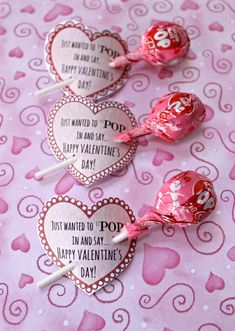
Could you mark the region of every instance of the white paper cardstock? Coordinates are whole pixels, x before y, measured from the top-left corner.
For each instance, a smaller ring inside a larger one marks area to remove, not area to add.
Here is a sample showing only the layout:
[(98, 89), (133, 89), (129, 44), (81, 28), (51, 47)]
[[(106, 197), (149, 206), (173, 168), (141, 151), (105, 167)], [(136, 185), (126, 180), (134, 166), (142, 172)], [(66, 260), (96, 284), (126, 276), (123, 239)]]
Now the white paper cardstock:
[(59, 100), (53, 107), (49, 114), (48, 121), (48, 138), (50, 146), (54, 154), (59, 161), (63, 161), (75, 155), (78, 158), (76, 162), (66, 167), (68, 170), (78, 181), (85, 185), (89, 185), (107, 176), (116, 172), (129, 163), (135, 155), (138, 143), (138, 139), (133, 139), (130, 144), (120, 144), (114, 140), (116, 133), (131, 129), (137, 125), (134, 116), (126, 106), (118, 102), (108, 101), (97, 104), (85, 97), (80, 96), (70, 95)]
[(122, 273), (130, 263), (135, 252), (136, 240), (127, 241), (117, 244), (112, 243), (112, 239), (121, 229), (125, 224), (134, 222), (135, 218), (132, 211), (125, 202), (116, 198), (109, 198), (98, 202), (89, 209), (89, 208), (80, 201), (66, 196), (59, 196), (53, 198), (44, 205), (39, 215), (38, 226), (38, 233), (40, 241), (46, 253), (53, 262), (60, 268), (72, 261), (76, 262), (77, 266), (72, 271), (67, 274), (74, 284), (90, 296), (92, 294), (107, 284)]
[(98, 99), (111, 94), (115, 92), (124, 85), (128, 77), (128, 73), (130, 66), (116, 69), (109, 66), (111, 59), (127, 53), (127, 48), (126, 44), (117, 33), (113, 33), (107, 30), (100, 32), (92, 32), (83, 25), (75, 21), (66, 21), (57, 25), (54, 29), (49, 32), (45, 42), (45, 58), (48, 69), (53, 79), (58, 82), (72, 78), (76, 79), (73, 83), (63, 89), (66, 94), (84, 95), (91, 98)]

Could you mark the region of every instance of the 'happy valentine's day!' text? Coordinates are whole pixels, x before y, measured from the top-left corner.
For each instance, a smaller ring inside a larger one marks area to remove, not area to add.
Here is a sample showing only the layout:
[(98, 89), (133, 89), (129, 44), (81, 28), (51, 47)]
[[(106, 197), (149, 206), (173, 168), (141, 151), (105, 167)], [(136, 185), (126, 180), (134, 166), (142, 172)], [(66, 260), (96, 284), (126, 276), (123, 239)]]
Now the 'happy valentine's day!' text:
[(123, 226), (122, 222), (106, 221), (77, 221), (58, 220), (54, 221), (51, 221), (51, 231), (56, 235), (66, 234), (69, 238), (68, 247), (56, 246), (56, 255), (60, 260), (79, 261), (78, 265), (81, 278), (97, 279), (97, 269), (96, 262), (101, 261), (121, 261), (123, 257), (120, 247), (115, 248), (105, 241), (105, 233), (117, 234)]

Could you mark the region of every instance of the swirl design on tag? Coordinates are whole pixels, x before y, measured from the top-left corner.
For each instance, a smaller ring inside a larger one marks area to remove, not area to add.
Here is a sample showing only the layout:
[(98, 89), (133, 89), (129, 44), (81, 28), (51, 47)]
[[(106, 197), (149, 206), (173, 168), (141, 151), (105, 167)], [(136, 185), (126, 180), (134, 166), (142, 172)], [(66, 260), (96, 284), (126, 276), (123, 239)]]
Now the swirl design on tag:
[(44, 205), (39, 215), (38, 226), (38, 231), (39, 239), (46, 253), (52, 261), (60, 268), (72, 261), (76, 261), (77, 265), (72, 271), (67, 274), (74, 284), (89, 295), (95, 292), (110, 282), (126, 269), (132, 260), (135, 251), (136, 239), (123, 242), (117, 245), (112, 242), (112, 238), (128, 223), (132, 223), (136, 220), (132, 211), (125, 202), (117, 198), (110, 198), (99, 201), (90, 208), (89, 208), (80, 201), (66, 196), (58, 196), (51, 199)]

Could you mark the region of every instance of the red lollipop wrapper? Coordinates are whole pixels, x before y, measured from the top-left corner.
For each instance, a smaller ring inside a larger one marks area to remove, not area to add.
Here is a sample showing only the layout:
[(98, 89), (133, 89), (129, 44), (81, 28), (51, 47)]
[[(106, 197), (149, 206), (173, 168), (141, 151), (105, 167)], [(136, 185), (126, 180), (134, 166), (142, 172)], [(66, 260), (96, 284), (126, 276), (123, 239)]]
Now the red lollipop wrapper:
[(206, 177), (193, 171), (188, 171), (182, 172), (176, 175), (163, 184), (157, 195), (154, 207), (149, 212), (134, 223), (126, 225), (121, 231), (119, 235), (114, 238), (114, 242), (118, 242), (123, 240), (128, 237), (129, 241), (142, 233), (148, 231), (149, 227), (150, 226), (157, 223), (166, 224), (175, 224), (182, 227), (189, 225), (196, 224), (200, 222), (208, 216), (214, 209), (216, 205), (216, 195), (211, 181)]
[(195, 95), (190, 93), (177, 92), (175, 93), (170, 93), (157, 100), (155, 106), (143, 124), (127, 132), (116, 135), (115, 141), (129, 143), (132, 138), (150, 134), (163, 138), (165, 140), (172, 142), (178, 141), (190, 133), (202, 123), (206, 114), (205, 107), (199, 98)]
[(187, 54), (190, 46), (190, 39), (185, 29), (181, 26), (173, 22), (159, 21), (146, 30), (142, 38), (141, 45), (138, 49), (123, 56), (116, 57), (109, 65), (113, 67), (118, 67), (130, 64), (130, 63), (137, 62), (140, 60), (144, 60), (154, 65), (159, 66), (170, 66), (179, 64), (183, 60)]

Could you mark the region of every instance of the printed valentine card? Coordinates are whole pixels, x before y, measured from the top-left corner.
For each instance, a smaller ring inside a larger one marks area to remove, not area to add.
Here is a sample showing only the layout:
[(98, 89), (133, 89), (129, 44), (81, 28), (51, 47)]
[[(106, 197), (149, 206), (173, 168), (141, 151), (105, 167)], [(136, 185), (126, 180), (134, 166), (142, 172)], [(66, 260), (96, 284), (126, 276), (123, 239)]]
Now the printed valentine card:
[(48, 118), (48, 138), (51, 149), (59, 161), (63, 161), (73, 156), (77, 156), (77, 161), (67, 167), (68, 171), (79, 181), (85, 185), (89, 185), (107, 176), (116, 172), (129, 163), (134, 156), (138, 145), (138, 140), (134, 139), (130, 144), (120, 144), (114, 140), (116, 133), (131, 129), (137, 124), (133, 114), (126, 106), (120, 103), (112, 101), (108, 101), (96, 104), (86, 97), (71, 95), (60, 99), (53, 107)]
[(70, 94), (82, 95), (95, 99), (110, 95), (122, 87), (125, 83), (127, 79), (130, 67), (126, 67), (118, 69), (111, 68), (109, 65), (111, 59), (127, 53), (127, 48), (126, 44), (117, 33), (113, 33), (107, 30), (100, 32), (93, 32), (86, 28), (83, 24), (73, 21), (66, 21), (59, 24), (49, 32), (45, 44), (45, 56), (48, 69), (53, 79), (57, 82), (65, 80), (72, 77), (76, 80), (68, 86), (63, 88), (65, 93)]
[(112, 238), (119, 232), (125, 224), (134, 222), (135, 218), (132, 211), (125, 202), (116, 198), (105, 199), (98, 202), (90, 208), (89, 208), (80, 201), (73, 198), (59, 196), (53, 198), (44, 205), (39, 215), (38, 226), (38, 232), (41, 243), (46, 253), (55, 264), (60, 268), (72, 261), (76, 262), (76, 267), (72, 271), (68, 273), (68, 277), (82, 290), (89, 295), (95, 292), (107, 284), (125, 270), (132, 260), (135, 250), (136, 240), (129, 241), (125, 241), (117, 245), (112, 242)]

